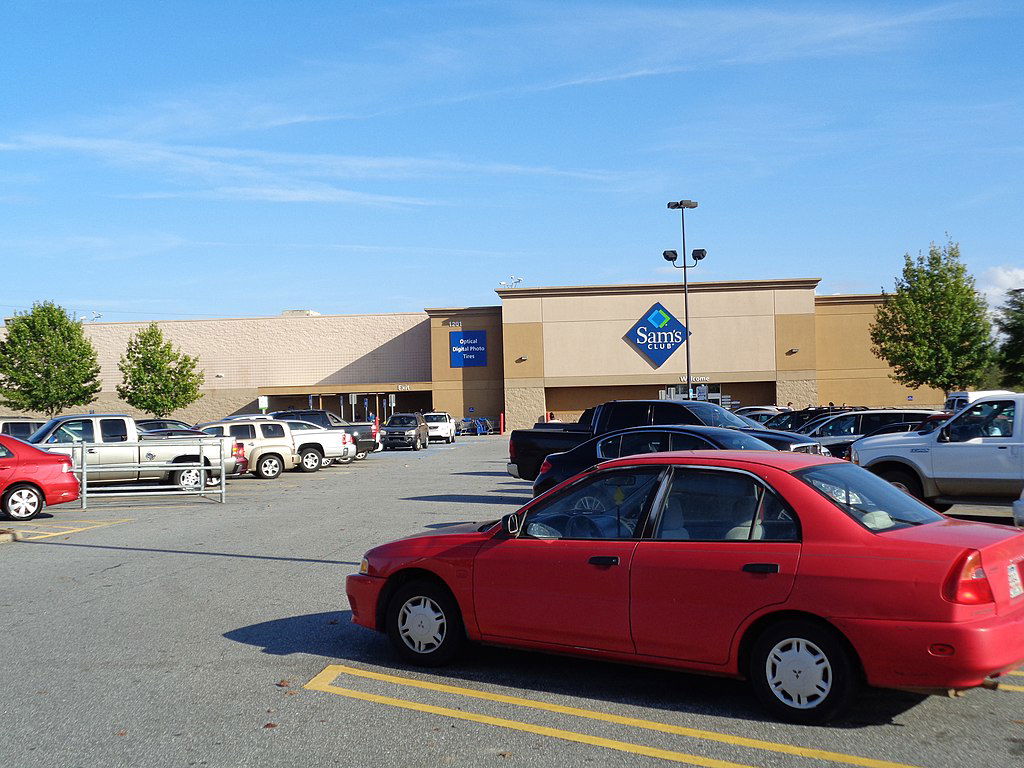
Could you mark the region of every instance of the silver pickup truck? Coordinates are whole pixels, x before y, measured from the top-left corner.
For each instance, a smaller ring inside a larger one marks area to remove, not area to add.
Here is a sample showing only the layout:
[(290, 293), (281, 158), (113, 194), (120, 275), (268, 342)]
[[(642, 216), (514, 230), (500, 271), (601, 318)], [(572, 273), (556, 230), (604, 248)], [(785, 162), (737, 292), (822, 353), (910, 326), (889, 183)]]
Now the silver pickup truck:
[[(236, 467), (235, 439), (228, 437), (155, 437), (140, 433), (133, 418), (118, 414), (88, 414), (56, 417), (45, 423), (27, 440), (41, 449), (70, 456), (78, 462), (84, 454), (86, 467), (109, 465), (128, 465), (124, 470), (89, 474), (89, 485), (127, 483), (139, 480), (161, 480), (191, 491), (199, 486), (201, 471), (194, 466), (177, 470), (158, 467), (153, 469), (135, 468), (130, 465), (190, 463), (197, 465), (201, 454), (206, 466), (216, 466), (223, 458), (225, 475), (234, 474)], [(213, 482), (221, 481), (219, 474), (212, 477)]]

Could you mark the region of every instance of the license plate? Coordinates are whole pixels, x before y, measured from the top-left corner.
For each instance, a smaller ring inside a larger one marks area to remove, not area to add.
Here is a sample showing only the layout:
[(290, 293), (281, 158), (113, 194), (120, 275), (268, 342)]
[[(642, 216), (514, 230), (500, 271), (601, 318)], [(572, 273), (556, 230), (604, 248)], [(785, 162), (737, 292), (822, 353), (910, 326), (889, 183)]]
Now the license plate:
[(1020, 596), (1024, 593), (1024, 585), (1021, 577), (1020, 570), (1017, 564), (1011, 564), (1007, 567), (1009, 587), (1009, 592), (1011, 599)]

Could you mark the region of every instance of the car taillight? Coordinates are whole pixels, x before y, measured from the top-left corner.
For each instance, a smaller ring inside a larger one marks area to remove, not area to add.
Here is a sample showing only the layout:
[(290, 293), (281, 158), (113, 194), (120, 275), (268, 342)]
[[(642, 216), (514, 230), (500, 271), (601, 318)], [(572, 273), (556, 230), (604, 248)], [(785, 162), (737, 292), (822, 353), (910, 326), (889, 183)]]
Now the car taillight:
[(62, 462), (62, 473), (73, 473), (73, 465), (70, 461)]
[(237, 460), (245, 459), (245, 451), (243, 443), (239, 442), (235, 442), (232, 452), (232, 456)]
[(967, 605), (976, 605), (995, 602), (988, 579), (982, 566), (980, 552), (976, 550), (967, 550), (954, 564), (943, 588), (943, 597), (950, 602)]
[(343, 445), (348, 445), (354, 443), (352, 436), (346, 432), (342, 432), (342, 441)]
[(539, 474), (543, 474), (549, 471), (552, 466), (550, 462), (546, 458), (542, 463), (539, 470)]
[(514, 443), (510, 438), (509, 445), (509, 456), (510, 460), (516, 459), (516, 448)]

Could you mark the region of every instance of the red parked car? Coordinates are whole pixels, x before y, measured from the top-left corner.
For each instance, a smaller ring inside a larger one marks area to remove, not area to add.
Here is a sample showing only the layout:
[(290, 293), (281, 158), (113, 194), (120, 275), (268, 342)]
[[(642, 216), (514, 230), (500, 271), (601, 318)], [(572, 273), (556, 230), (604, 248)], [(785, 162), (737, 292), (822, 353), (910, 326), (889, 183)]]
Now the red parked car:
[(15, 438), (0, 435), (0, 509), (9, 518), (19, 521), (29, 520), (37, 516), (46, 506), (74, 501), (79, 498), (79, 484), (73, 472), (71, 459), (63, 455), (46, 452)]
[(346, 585), (354, 622), (387, 633), (399, 654), (409, 662), (435, 666), (450, 660), (466, 640), (747, 678), (764, 705), (778, 716), (800, 722), (824, 721), (848, 708), (862, 684), (930, 693), (990, 685), (1024, 661), (1024, 533), (1003, 526), (950, 520), (857, 465), (808, 454), (783, 452), (695, 451), (629, 457), (608, 462), (568, 480), (497, 523), (458, 526), (389, 543), (371, 550)]

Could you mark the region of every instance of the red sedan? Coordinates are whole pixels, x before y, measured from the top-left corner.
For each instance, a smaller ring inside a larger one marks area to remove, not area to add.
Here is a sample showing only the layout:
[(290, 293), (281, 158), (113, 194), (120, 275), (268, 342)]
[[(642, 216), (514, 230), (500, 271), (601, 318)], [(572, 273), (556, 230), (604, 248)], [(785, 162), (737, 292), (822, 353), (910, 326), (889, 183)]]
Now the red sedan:
[(7, 517), (19, 521), (29, 520), (37, 516), (46, 506), (74, 501), (79, 498), (79, 484), (73, 472), (71, 459), (63, 455), (46, 452), (15, 438), (0, 435), (0, 508)]
[(567, 481), (496, 523), (458, 526), (389, 543), (367, 552), (359, 573), (348, 576), (347, 591), (354, 622), (387, 633), (399, 654), (411, 663), (444, 664), (468, 640), (748, 678), (762, 702), (779, 717), (805, 722), (825, 720), (848, 708), (862, 684), (924, 692), (943, 692), (987, 685), (1024, 662), (1024, 533), (1001, 526), (950, 520), (868, 472), (846, 462), (800, 453), (715, 451), (634, 456), (604, 463)]

